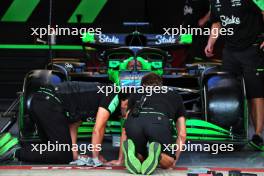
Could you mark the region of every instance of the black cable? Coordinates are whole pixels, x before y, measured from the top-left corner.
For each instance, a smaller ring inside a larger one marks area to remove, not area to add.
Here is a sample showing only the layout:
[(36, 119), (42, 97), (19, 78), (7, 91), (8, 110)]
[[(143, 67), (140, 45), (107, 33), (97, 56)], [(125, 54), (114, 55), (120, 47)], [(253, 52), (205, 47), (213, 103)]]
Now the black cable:
[[(48, 51), (49, 49), (49, 54), (48, 58), (51, 64), (51, 70), (53, 70), (53, 55), (51, 40), (52, 35), (49, 35), (50, 31), (48, 31), (48, 44), (49, 48)], [(49, 0), (49, 20), (48, 24), (49, 22), (49, 26), (51, 29), (52, 21), (52, 4), (53, 4), (52, 0)], [(52, 32), (54, 32), (53, 30)]]

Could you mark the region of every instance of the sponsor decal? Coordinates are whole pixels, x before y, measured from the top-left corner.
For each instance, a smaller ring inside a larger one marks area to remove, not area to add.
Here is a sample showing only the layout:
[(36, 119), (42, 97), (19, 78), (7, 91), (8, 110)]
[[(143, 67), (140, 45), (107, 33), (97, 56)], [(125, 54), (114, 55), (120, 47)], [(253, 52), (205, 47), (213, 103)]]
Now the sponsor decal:
[(154, 43), (158, 45), (163, 44), (171, 44), (176, 42), (176, 38), (175, 38), (171, 36), (157, 35), (154, 37), (158, 40)]
[(99, 35), (99, 42), (102, 43), (110, 43), (119, 44), (119, 38), (113, 35), (111, 36), (103, 34), (101, 35)]
[(222, 26), (226, 26), (232, 24), (240, 24), (241, 22), (240, 23), (240, 18), (238, 17), (236, 17), (233, 15), (230, 17), (223, 15), (222, 16), (221, 14), (220, 19), (222, 23)]
[(232, 7), (237, 7), (241, 6), (241, 1), (239, 0), (231, 0), (231, 3)]

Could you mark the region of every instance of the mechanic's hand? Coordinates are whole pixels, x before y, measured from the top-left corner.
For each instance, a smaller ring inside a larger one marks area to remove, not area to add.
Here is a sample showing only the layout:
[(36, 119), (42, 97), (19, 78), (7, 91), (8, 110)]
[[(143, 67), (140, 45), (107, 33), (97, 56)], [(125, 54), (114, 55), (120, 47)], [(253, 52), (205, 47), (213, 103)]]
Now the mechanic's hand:
[(264, 40), (260, 46), (260, 49), (264, 49)]
[(172, 166), (171, 167), (172, 169), (176, 168), (176, 166), (177, 160), (174, 160), (174, 162)]
[(213, 54), (214, 46), (214, 45), (209, 42), (208, 42), (207, 46), (205, 48), (205, 50), (204, 50), (207, 57), (211, 57), (215, 55)]
[(113, 160), (108, 162), (107, 161), (106, 165), (113, 166), (123, 166), (123, 161), (121, 160)]

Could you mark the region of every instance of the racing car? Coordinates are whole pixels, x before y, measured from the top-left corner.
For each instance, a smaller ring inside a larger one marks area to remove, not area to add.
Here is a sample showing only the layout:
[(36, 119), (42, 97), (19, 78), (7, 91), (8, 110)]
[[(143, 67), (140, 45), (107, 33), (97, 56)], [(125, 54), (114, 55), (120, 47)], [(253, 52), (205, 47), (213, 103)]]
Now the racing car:
[[(140, 80), (147, 72), (154, 72), (162, 76), (164, 84), (176, 90), (182, 95), (186, 109), (187, 140), (194, 141), (198, 141), (224, 143), (229, 143), (243, 145), (248, 142), (248, 116), (247, 101), (245, 97), (245, 88), (243, 78), (233, 76), (220, 70), (221, 63), (201, 63), (189, 64), (184, 68), (165, 68), (166, 63), (171, 57), (169, 51), (191, 43), (191, 35), (173, 36), (164, 36), (156, 34), (142, 34), (136, 31), (131, 34), (103, 34), (98, 36), (91, 34), (86, 34), (83, 39), (83, 44), (87, 47), (96, 49), (97, 55), (102, 61), (106, 63), (106, 67), (97, 68), (97, 72), (87, 72), (87, 66), (81, 60), (61, 60), (55, 59), (48, 65), (48, 69), (44, 70), (33, 70), (26, 75), (23, 87), (23, 93), (20, 99), (19, 118), (20, 140), (38, 140), (38, 129), (31, 119), (29, 111), (32, 92), (40, 87), (44, 85), (55, 85), (64, 81), (90, 81), (113, 83), (120, 86), (136, 86), (140, 84)], [(107, 123), (106, 135), (111, 136), (120, 135), (122, 124), (122, 118), (119, 118), (120, 112), (115, 112)], [(87, 121), (82, 124), (78, 131), (78, 138), (91, 137), (92, 132), (95, 121), (94, 117), (87, 117)], [(177, 132), (174, 127), (174, 136), (177, 137)]]

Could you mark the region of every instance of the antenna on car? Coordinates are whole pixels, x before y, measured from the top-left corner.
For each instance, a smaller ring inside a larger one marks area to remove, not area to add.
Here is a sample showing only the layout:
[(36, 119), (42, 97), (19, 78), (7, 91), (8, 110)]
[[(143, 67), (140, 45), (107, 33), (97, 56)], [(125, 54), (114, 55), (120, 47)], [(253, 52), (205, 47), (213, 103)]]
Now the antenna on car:
[[(53, 69), (53, 55), (52, 46), (52, 42), (51, 44), (52, 37), (56, 37), (52, 35), (48, 35), (50, 34), (50, 32), (49, 30), (47, 35), (48, 39), (48, 60), (50, 61), (51, 65), (51, 69)], [(52, 0), (49, 0), (49, 25), (51, 28), (52, 24), (52, 12), (53, 6), (52, 8), (53, 2)]]

